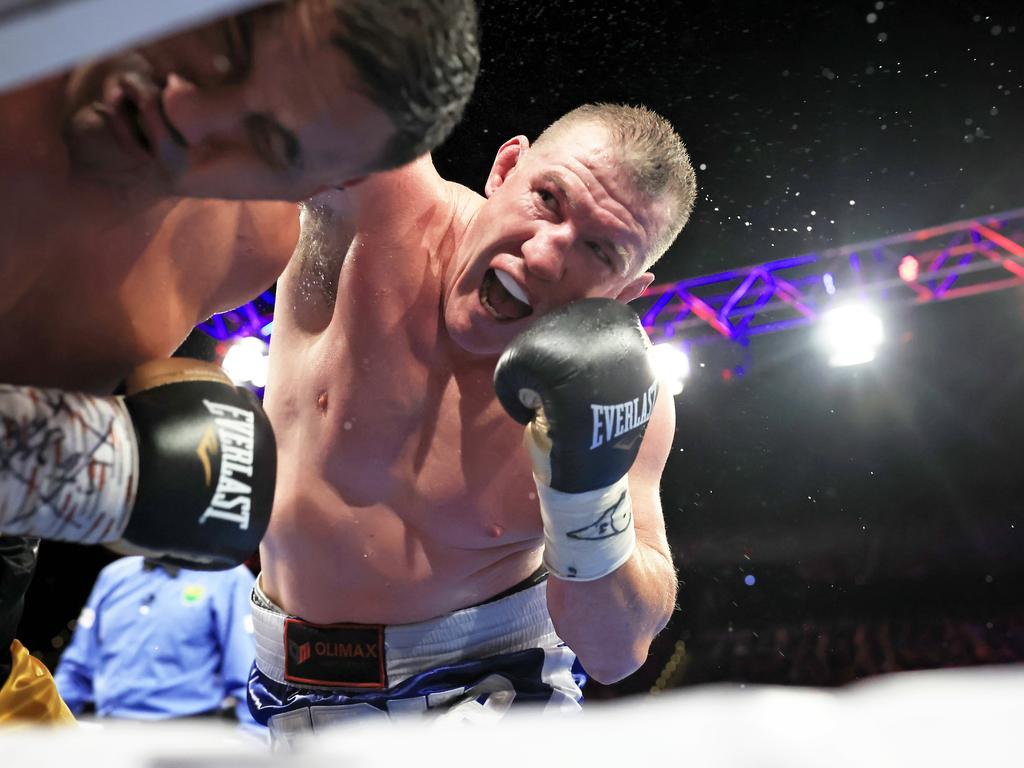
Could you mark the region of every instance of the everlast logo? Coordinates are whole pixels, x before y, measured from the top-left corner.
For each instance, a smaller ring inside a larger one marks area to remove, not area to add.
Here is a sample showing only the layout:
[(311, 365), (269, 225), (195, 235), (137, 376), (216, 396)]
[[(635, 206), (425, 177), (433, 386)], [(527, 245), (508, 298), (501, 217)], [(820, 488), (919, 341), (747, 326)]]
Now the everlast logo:
[(240, 475), (250, 479), (253, 475), (254, 419), (252, 411), (225, 404), (202, 400), (208, 412), (215, 417), (215, 425), (221, 448), (221, 458), (217, 485), (211, 502), (200, 518), (201, 525), (211, 518), (215, 518), (237, 524), (241, 530), (248, 530), (252, 490), (251, 485), (236, 478)]
[(658, 391), (658, 384), (656, 380), (643, 395), (626, 402), (612, 405), (603, 405), (591, 404), (593, 420), (593, 439), (590, 448), (592, 450), (612, 441), (629, 432), (647, 423), (651, 416)]
[(203, 466), (205, 479), (205, 483), (208, 487), (212, 481), (212, 465), (210, 455), (218, 453), (219, 447), (215, 431), (212, 425), (206, 429), (198, 445), (196, 452)]

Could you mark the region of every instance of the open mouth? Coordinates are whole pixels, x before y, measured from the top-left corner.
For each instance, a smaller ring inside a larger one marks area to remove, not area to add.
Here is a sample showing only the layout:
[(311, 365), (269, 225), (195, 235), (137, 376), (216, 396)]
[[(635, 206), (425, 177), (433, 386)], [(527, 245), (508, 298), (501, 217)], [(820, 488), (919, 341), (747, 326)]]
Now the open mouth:
[(501, 321), (509, 321), (516, 320), (529, 316), (533, 311), (527, 296), (521, 287), (506, 273), (493, 269), (488, 269), (482, 282), (479, 292), (479, 297), (482, 304), (495, 318)]

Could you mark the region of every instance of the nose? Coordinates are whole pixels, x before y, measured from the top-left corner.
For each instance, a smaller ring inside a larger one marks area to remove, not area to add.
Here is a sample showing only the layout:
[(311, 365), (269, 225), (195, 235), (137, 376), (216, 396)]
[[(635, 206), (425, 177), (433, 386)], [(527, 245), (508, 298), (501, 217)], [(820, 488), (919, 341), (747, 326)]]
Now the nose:
[(244, 114), (240, 89), (229, 87), (207, 89), (199, 87), (178, 75), (173, 73), (168, 76), (162, 96), (163, 111), (167, 119), (190, 146), (196, 146), (214, 136), (229, 134), (237, 130)]
[(560, 224), (548, 224), (543, 226), (528, 240), (521, 246), (527, 271), (538, 278), (553, 282), (561, 279), (565, 271), (565, 258), (572, 246), (574, 235), (568, 221)]

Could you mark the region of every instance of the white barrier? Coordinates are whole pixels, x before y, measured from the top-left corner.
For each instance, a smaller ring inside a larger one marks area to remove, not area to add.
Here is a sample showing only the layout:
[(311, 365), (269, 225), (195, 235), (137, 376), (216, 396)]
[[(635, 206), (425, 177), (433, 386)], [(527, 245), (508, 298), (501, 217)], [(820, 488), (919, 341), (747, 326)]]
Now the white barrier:
[(478, 722), (415, 721), (358, 723), (296, 743), (294, 751), (272, 753), (261, 743), (232, 727), (210, 723), (111, 724), (100, 727), (53, 730), (0, 730), (0, 753), (6, 766), (102, 765), (106, 768), (228, 768), (392, 768), (399, 765), (432, 768), (479, 764), (494, 768), (598, 766), (725, 768), (842, 768), (1020, 766), (1019, 705), (1024, 699), (1024, 665), (890, 675), (836, 690), (751, 686), (712, 686), (610, 703), (592, 703), (575, 717), (527, 710), (493, 723), (485, 717)]
[(68, 68), (82, 60), (111, 53), (126, 47), (263, 3), (268, 0), (0, 0), (0, 90), (7, 90)]

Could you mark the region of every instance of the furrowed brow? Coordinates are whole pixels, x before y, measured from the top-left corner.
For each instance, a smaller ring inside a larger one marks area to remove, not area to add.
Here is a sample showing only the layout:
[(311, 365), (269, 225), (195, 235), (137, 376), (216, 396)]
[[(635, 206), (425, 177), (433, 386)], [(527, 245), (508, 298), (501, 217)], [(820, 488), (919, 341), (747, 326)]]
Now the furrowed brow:
[(571, 207), (575, 207), (575, 202), (572, 196), (569, 192), (564, 182), (554, 173), (548, 172), (543, 175), (543, 179), (554, 186), (558, 190), (560, 194)]
[[(602, 245), (618, 258), (617, 271), (623, 275), (628, 273), (632, 254), (629, 248), (606, 236), (604, 237), (594, 238)], [(570, 209), (578, 209), (578, 204), (570, 192), (565, 182), (556, 174), (552, 172), (546, 172), (542, 178), (556, 187)]]

